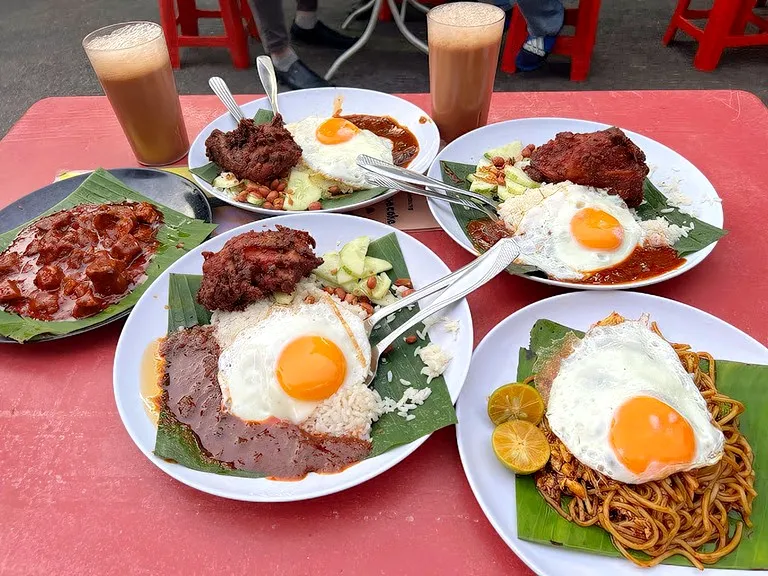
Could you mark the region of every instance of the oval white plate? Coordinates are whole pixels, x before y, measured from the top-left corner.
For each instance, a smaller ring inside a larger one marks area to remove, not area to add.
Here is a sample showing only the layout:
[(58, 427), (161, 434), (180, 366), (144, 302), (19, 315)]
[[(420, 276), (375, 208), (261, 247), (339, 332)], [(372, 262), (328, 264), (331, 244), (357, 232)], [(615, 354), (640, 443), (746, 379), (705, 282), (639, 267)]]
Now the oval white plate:
[[(572, 576), (602, 574), (614, 576), (649, 574), (656, 576), (702, 575), (697, 569), (662, 565), (649, 569), (638, 568), (623, 558), (612, 558), (524, 541), (517, 538), (514, 475), (497, 460), (492, 450), (490, 440), (493, 428), (486, 411), (488, 396), (496, 387), (516, 380), (518, 349), (529, 345), (531, 327), (540, 319), (548, 319), (576, 329), (586, 330), (591, 324), (615, 311), (629, 318), (637, 318), (643, 313), (649, 313), (667, 338), (673, 341), (691, 344), (695, 350), (706, 350), (717, 358), (768, 365), (768, 350), (757, 341), (724, 321), (693, 307), (660, 297), (630, 292), (613, 291), (609, 292), (575, 292), (549, 298), (530, 305), (507, 317), (486, 336), (474, 352), (469, 374), (457, 406), (458, 415), (457, 438), (462, 463), (471, 487), (485, 514), (497, 532), (515, 553), (538, 574), (558, 576), (565, 574)], [(704, 570), (712, 574), (749, 574), (738, 570)]]
[[(438, 152), (440, 141), (438, 127), (425, 112), (417, 106), (401, 98), (377, 91), (349, 88), (317, 88), (279, 93), (278, 102), (285, 123), (295, 122), (312, 115), (327, 116), (332, 115), (335, 98), (342, 97), (342, 114), (357, 114), (388, 115), (407, 128), (417, 137), (420, 151), (407, 168), (423, 173), (428, 169)], [(233, 130), (237, 125), (229, 113), (224, 113), (204, 128), (192, 143), (188, 156), (188, 168), (203, 166), (209, 162), (205, 152), (205, 141), (212, 131), (217, 128), (223, 131)], [(272, 216), (286, 214), (281, 210), (271, 210), (236, 201), (193, 174), (196, 183), (209, 193), (227, 203), (249, 211)], [(377, 197), (338, 208), (328, 209), (321, 212), (349, 212), (381, 201), (395, 194), (397, 190), (390, 190)], [(240, 106), (246, 117), (253, 117), (259, 109), (271, 109), (265, 97)], [(419, 121), (426, 117), (426, 122)]]
[[(447, 161), (475, 164), (489, 149), (520, 140), (524, 145), (532, 143), (538, 146), (555, 137), (557, 133), (567, 131), (582, 133), (606, 129), (609, 125), (590, 121), (562, 118), (529, 118), (496, 123), (475, 130), (459, 138), (444, 148), (433, 162), (428, 173), (430, 177), (442, 180), (440, 162)], [(718, 227), (723, 228), (723, 212), (721, 202), (714, 188), (704, 175), (689, 161), (673, 150), (649, 138), (630, 131), (623, 130), (644, 152), (651, 171), (649, 178), (664, 193), (663, 183), (679, 182), (679, 189), (692, 200), (691, 206), (683, 209), (693, 209), (693, 214), (703, 221)], [(621, 284), (607, 285), (579, 284), (530, 276), (524, 276), (535, 281), (557, 286), (590, 290), (608, 290), (636, 288), (653, 284), (675, 277), (689, 270), (705, 259), (715, 247), (714, 243), (706, 248), (688, 256), (684, 265), (667, 273), (644, 280)], [(469, 252), (476, 253), (447, 203), (429, 198), (428, 203), (432, 214), (446, 233)]]
[[(128, 432), (138, 447), (154, 464), (179, 481), (205, 492), (233, 499), (264, 502), (295, 501), (334, 493), (359, 484), (389, 469), (417, 449), (428, 437), (422, 438), (351, 466), (341, 473), (324, 475), (311, 474), (301, 481), (280, 481), (232, 477), (196, 471), (155, 457), (152, 452), (155, 444), (156, 428), (145, 413), (140, 395), (140, 368), (142, 355), (150, 343), (167, 333), (168, 278), (171, 273), (202, 274), (202, 251), (219, 251), (227, 240), (246, 231), (271, 229), (278, 224), (308, 231), (316, 241), (316, 254), (336, 249), (337, 245), (363, 235), (376, 239), (392, 232), (396, 233), (415, 286), (423, 286), (451, 271), (430, 249), (406, 234), (386, 225), (358, 217), (332, 214), (313, 215), (302, 213), (274, 218), (245, 225), (215, 237), (178, 260), (157, 279), (135, 306), (122, 331), (116, 351), (113, 375), (115, 397), (119, 413)], [(473, 343), (472, 321), (468, 305), (465, 300), (445, 310), (444, 315), (461, 323), (456, 340), (443, 330), (432, 330), (430, 338), (454, 356), (444, 375), (452, 400), (456, 401), (469, 368)]]

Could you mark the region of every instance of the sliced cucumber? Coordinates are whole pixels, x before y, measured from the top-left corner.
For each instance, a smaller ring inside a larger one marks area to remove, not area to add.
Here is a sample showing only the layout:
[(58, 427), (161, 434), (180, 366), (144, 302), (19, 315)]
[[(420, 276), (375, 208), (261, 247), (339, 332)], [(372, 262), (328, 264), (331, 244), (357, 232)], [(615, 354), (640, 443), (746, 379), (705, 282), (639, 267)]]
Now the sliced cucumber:
[(265, 201), (263, 198), (254, 194), (248, 194), (246, 199), (248, 203), (253, 204), (251, 205), (261, 206)]
[(334, 251), (328, 252), (323, 255), (323, 264), (314, 270), (315, 275), (323, 281), (333, 285), (338, 285), (337, 274), (340, 267), (340, 259), (338, 253)]
[(362, 236), (351, 241), (344, 245), (339, 253), (342, 266), (349, 273), (359, 279), (363, 276), (365, 269), (365, 259), (368, 247), (370, 243), (370, 238), (366, 236)]
[(541, 184), (533, 180), (520, 168), (516, 166), (508, 165), (504, 168), (505, 178), (508, 184), (511, 181), (521, 185), (527, 188), (539, 188)]
[(397, 298), (390, 292), (387, 292), (381, 299), (371, 297), (371, 300), (374, 304), (382, 306), (386, 306), (397, 302)]
[(523, 147), (521, 141), (516, 141), (488, 151), (483, 155), (489, 160), (491, 160), (495, 157), (500, 157), (505, 159), (512, 159), (521, 153)]
[(355, 294), (359, 284), (358, 280), (354, 279), (345, 283), (340, 283), (341, 288), (343, 288), (346, 292), (350, 293)]
[(359, 280), (357, 277), (351, 274), (342, 266), (337, 269), (336, 277), (338, 284), (343, 285), (349, 283), (355, 283)]
[(290, 305), (294, 298), (294, 293), (289, 294), (280, 292), (275, 292), (271, 295), (276, 304), (285, 305)]
[(498, 186), (484, 180), (477, 178), (470, 185), (469, 191), (480, 193), (487, 196), (491, 196)]
[(499, 199), (502, 201), (506, 200), (512, 197), (521, 195), (525, 193), (528, 189), (521, 185), (511, 181), (507, 181), (506, 186), (499, 186), (498, 193)]
[(364, 271), (362, 275), (363, 280), (369, 277), (392, 269), (392, 264), (385, 260), (373, 257), (366, 256), (364, 260)]
[(227, 189), (232, 188), (239, 185), (241, 182), (233, 173), (229, 172), (223, 172), (215, 178), (212, 184), (214, 188)]
[(389, 293), (389, 289), (391, 285), (391, 281), (388, 275), (384, 273), (379, 273), (376, 278), (377, 280), (376, 285), (371, 291), (371, 298), (377, 300), (381, 300)]
[(323, 189), (316, 185), (310, 176), (310, 173), (300, 168), (294, 168), (291, 172), (286, 186), (286, 190), (291, 190), (291, 194), (286, 194), (286, 199), (283, 205), (286, 210), (295, 211), (305, 211), (311, 203), (321, 200)]

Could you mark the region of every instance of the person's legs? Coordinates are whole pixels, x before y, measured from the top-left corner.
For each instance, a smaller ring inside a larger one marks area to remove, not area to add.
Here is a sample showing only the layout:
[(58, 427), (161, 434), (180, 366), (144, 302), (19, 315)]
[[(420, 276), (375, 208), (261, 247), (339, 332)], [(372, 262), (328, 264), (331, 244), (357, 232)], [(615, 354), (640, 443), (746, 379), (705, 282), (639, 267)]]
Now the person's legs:
[(529, 34), (534, 37), (547, 36), (556, 36), (562, 28), (564, 19), (564, 7), (561, 0), (518, 0), (517, 3), (528, 25)]
[(518, 55), (515, 66), (521, 71), (532, 71), (541, 67), (554, 46), (556, 37), (562, 28), (564, 20), (564, 7), (561, 0), (517, 0), (517, 4), (528, 25), (529, 36)]
[(298, 0), (296, 17), (291, 28), (291, 35), (293, 39), (309, 44), (323, 46), (345, 50), (351, 47), (358, 39), (346, 36), (330, 28), (317, 19), (318, 0)]
[[(285, 84), (294, 89), (330, 86), (331, 84), (315, 73), (300, 60), (291, 46), (281, 1), (277, 0), (252, 0), (254, 14), (265, 51), (270, 57), (275, 67), (278, 79)], [(306, 3), (312, 0), (301, 0)]]

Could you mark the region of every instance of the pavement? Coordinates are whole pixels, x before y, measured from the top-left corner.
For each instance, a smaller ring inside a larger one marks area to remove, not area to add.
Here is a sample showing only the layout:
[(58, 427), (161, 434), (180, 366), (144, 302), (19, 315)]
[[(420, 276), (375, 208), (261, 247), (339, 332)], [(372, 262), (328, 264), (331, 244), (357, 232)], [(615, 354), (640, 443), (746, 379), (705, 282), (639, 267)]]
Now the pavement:
[[(568, 61), (554, 59), (545, 69), (529, 74), (496, 74), (496, 91), (638, 90), (647, 89), (742, 89), (756, 94), (768, 103), (768, 47), (728, 49), (715, 72), (698, 72), (692, 65), (697, 44), (679, 32), (677, 42), (671, 47), (662, 46), (661, 39), (676, 4), (676, 0), (610, 0), (603, 3), (590, 76), (585, 82), (575, 83), (568, 80)], [(157, 1), (152, 0), (3, 0), (0, 4), (0, 82), (0, 137), (36, 101), (45, 97), (100, 94), (101, 90), (81, 46), (82, 38), (91, 31), (108, 24), (133, 20), (159, 21)], [(341, 67), (334, 80), (337, 85), (368, 88), (388, 92), (428, 92), (428, 58), (405, 41), (391, 22), (379, 23), (372, 39), (364, 49)], [(214, 75), (223, 76), (235, 93), (257, 93), (262, 91), (254, 68), (235, 71), (224, 48), (200, 48), (182, 50), (182, 68), (175, 73), (179, 90), (183, 94), (209, 93), (207, 79)], [(333, 50), (297, 45), (299, 56), (319, 73), (324, 74), (339, 53)], [(357, 0), (320, 0), (320, 16), (327, 24), (338, 27)], [(426, 38), (425, 17), (416, 14), (409, 26), (419, 37)], [(214, 33), (220, 28), (220, 21), (206, 21), (201, 27), (202, 33)], [(251, 40), (251, 54), (254, 58), (263, 52), (259, 43)], [(361, 34), (364, 23), (357, 22), (348, 31), (353, 35)], [(286, 18), (291, 19), (294, 2), (285, 0)], [(210, 6), (213, 0), (197, 0), (200, 7)], [(705, 0), (698, 0), (697, 5), (706, 6)]]

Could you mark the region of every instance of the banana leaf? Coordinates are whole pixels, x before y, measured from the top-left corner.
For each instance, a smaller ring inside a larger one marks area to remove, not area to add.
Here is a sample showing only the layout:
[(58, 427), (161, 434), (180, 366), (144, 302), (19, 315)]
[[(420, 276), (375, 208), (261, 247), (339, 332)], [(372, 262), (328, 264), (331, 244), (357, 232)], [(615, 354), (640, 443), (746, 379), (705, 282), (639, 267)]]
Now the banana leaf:
[[(386, 188), (377, 187), (375, 188), (361, 190), (331, 198), (323, 198), (320, 201), (324, 209), (333, 209), (351, 205), (366, 201), (381, 195), (389, 190)], [(212, 185), (213, 181), (223, 170), (213, 162), (209, 162), (208, 164), (190, 169), (191, 172), (203, 180)], [(259, 109), (254, 117), (254, 123), (261, 124), (271, 121), (273, 117), (273, 112), (269, 110)]]
[[(677, 208), (669, 205), (667, 199), (655, 186), (650, 180), (646, 179), (644, 185), (644, 197), (645, 201), (637, 210), (638, 216), (643, 220), (649, 220), (661, 217), (666, 218), (670, 223), (682, 226), (694, 225), (693, 230), (689, 231), (687, 236), (680, 239), (674, 246), (680, 257), (692, 254), (715, 242), (725, 235), (726, 231), (709, 224), (682, 212)], [(466, 177), (475, 172), (475, 165), (453, 162), (441, 161), (441, 172), (443, 181), (469, 191), (470, 184)], [(451, 203), (452, 211), (464, 234), (472, 242), (467, 232), (467, 227), (471, 221), (488, 217), (481, 211), (470, 209)], [(513, 273), (546, 276), (533, 267), (515, 264), (508, 270)]]
[[(747, 409), (740, 417), (740, 428), (754, 449), (755, 488), (759, 496), (753, 501), (752, 528), (745, 528), (741, 541), (735, 551), (721, 559), (710, 567), (737, 569), (768, 569), (768, 473), (763, 460), (768, 452), (768, 437), (763, 433), (760, 421), (768, 411), (768, 366), (755, 365), (717, 359), (716, 384), (721, 392), (744, 403)], [(567, 521), (551, 508), (537, 491), (531, 476), (516, 476), (516, 505), (518, 538), (547, 545), (560, 546), (610, 556), (620, 556), (606, 531), (597, 526), (581, 527)], [(548, 320), (540, 320), (533, 326), (529, 349), (520, 349), (517, 379), (521, 381), (533, 373), (535, 362), (539, 354), (549, 349), (570, 331), (580, 337), (584, 334)], [(691, 566), (682, 555), (666, 559), (665, 564)], [(731, 531), (739, 519), (731, 518)]]
[[(98, 324), (130, 309), (161, 272), (184, 254), (204, 241), (217, 226), (189, 218), (167, 207), (163, 206), (127, 187), (123, 183), (103, 169), (97, 169), (71, 195), (39, 216), (44, 216), (85, 203), (107, 203), (129, 201), (143, 201), (153, 203), (164, 215), (164, 224), (158, 231), (159, 246), (146, 271), (147, 279), (122, 299), (98, 314), (84, 319), (67, 321), (44, 321), (27, 318), (0, 310), (0, 334), (20, 342), (25, 342), (44, 334), (62, 335)], [(0, 250), (6, 250), (26, 224), (0, 235)]]
[[(424, 403), (410, 413), (417, 417), (409, 422), (393, 413), (385, 414), (373, 424), (371, 432), (372, 450), (369, 457), (376, 456), (398, 446), (406, 444), (456, 422), (455, 411), (444, 378), (439, 376), (428, 385), (433, 391)], [(188, 426), (178, 421), (167, 407), (162, 407), (159, 421), (154, 453), (159, 457), (173, 461), (192, 469), (228, 475), (260, 477), (257, 473), (233, 469), (209, 457), (199, 443), (197, 437)], [(426, 387), (426, 377), (420, 373), (423, 364), (418, 356), (414, 356), (415, 345), (409, 345), (400, 339), (386, 358), (387, 362), (380, 364), (373, 386), (381, 396), (399, 399), (407, 387), (400, 383), (401, 379), (411, 382), (414, 388)], [(169, 332), (180, 328), (210, 323), (210, 313), (196, 302), (196, 294), (202, 277), (193, 275), (171, 275), (169, 289)], [(388, 273), (392, 280), (411, 277), (395, 234), (391, 234), (371, 242), (367, 255), (388, 260), (394, 267)], [(419, 311), (417, 306), (411, 310), (403, 309), (389, 325), (384, 323), (371, 334), (371, 344), (376, 343)], [(418, 345), (428, 345), (428, 337)], [(392, 382), (387, 380), (391, 370)]]

